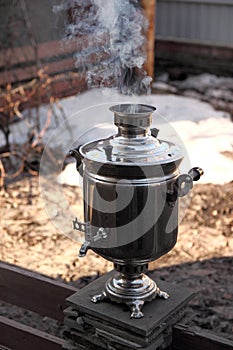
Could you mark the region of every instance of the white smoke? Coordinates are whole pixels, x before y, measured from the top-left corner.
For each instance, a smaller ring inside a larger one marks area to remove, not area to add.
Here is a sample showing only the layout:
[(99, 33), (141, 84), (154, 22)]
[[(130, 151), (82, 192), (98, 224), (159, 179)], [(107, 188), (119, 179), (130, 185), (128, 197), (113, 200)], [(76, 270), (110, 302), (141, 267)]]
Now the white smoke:
[(116, 86), (123, 94), (135, 94), (144, 93), (148, 91), (151, 79), (142, 68), (146, 58), (145, 53), (145, 38), (143, 34), (146, 30), (147, 26), (147, 22), (144, 16), (137, 0), (64, 0), (60, 6), (56, 6), (55, 11), (66, 11), (69, 15), (69, 22), (66, 28), (66, 39), (75, 39), (79, 48), (75, 56), (76, 60), (76, 66), (85, 71), (88, 83), (92, 86)]

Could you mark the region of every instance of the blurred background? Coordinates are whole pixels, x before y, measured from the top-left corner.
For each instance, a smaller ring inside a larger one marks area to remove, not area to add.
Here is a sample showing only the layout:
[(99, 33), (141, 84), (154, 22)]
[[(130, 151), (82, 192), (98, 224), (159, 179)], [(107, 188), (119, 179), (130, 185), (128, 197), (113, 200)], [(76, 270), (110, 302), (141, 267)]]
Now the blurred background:
[[(232, 288), (231, 278), (232, 274), (233, 228), (232, 213), (233, 185), (232, 178), (233, 162), (232, 147), (233, 125), (233, 0), (144, 0), (131, 2), (142, 8), (149, 25), (145, 33), (147, 58), (145, 69), (152, 78), (151, 95), (137, 97), (140, 101), (157, 105), (160, 113), (166, 117), (176, 130), (180, 133), (192, 158), (205, 168), (207, 176), (195, 188), (191, 204), (180, 227), (179, 242), (171, 252), (151, 265), (151, 273), (160, 278), (175, 283), (181, 283), (197, 292), (197, 296), (191, 304), (195, 317), (191, 320), (195, 326), (214, 331), (225, 337), (232, 338), (233, 323)], [(123, 101), (127, 98), (119, 94), (93, 91), (87, 84), (85, 67), (78, 65), (76, 56), (83, 47), (85, 40), (77, 35), (70, 38), (66, 38), (66, 27), (74, 22), (77, 9), (75, 0), (63, 11), (57, 11), (61, 0), (0, 0), (0, 200), (1, 210), (0, 260), (35, 271), (80, 287), (112, 268), (111, 263), (90, 252), (85, 260), (78, 258), (79, 245), (60, 233), (46, 214), (38, 183), (41, 156), (51, 132), (75, 112), (96, 102)], [(57, 179), (70, 206), (82, 218), (82, 200), (80, 187), (71, 185), (69, 178), (74, 178), (74, 172), (66, 172), (71, 162), (64, 151), (56, 153), (63, 142), (58, 139), (50, 156), (51, 164), (61, 163), (63, 178)], [(39, 328), (47, 330), (42, 319), (34, 315), (28, 320), (24, 311), (0, 303), (0, 313), (34, 324)], [(67, 134), (76, 130), (73, 124), (65, 123)], [(51, 323), (50, 331), (56, 335), (60, 328)], [(93, 56), (91, 64), (98, 67), (99, 61)], [(97, 122), (93, 116), (93, 126)], [(81, 129), (77, 122), (77, 132)]]

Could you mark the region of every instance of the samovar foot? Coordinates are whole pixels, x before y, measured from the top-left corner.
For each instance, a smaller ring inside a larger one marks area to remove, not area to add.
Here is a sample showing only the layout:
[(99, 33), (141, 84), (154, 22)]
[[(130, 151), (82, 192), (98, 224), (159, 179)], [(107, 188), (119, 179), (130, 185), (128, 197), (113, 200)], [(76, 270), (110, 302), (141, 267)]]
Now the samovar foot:
[[(131, 312), (131, 318), (135, 318), (138, 319), (144, 316), (143, 312), (141, 311), (143, 306), (145, 302), (149, 302), (158, 297), (165, 299), (169, 299), (169, 294), (166, 292), (161, 290), (154, 281), (141, 271), (146, 271), (147, 266), (137, 266), (137, 270), (136, 273), (132, 273), (136, 270), (135, 266), (122, 266), (124, 267), (115, 265), (117, 269), (124, 269), (124, 273), (117, 271), (112, 277), (107, 280), (105, 285), (102, 291), (98, 294), (94, 295), (91, 299), (92, 302), (96, 303), (106, 299), (108, 299), (113, 302), (124, 304), (128, 306)], [(128, 271), (132, 272), (128, 274)], [(130, 267), (132, 271), (130, 271)]]
[(163, 291), (162, 292), (158, 286), (156, 289), (156, 295), (160, 297), (160, 298), (167, 299), (171, 296), (167, 293), (168, 292)]
[(107, 295), (105, 291), (100, 292), (102, 293), (96, 295), (91, 298), (91, 301), (95, 303), (96, 303), (103, 300), (107, 298)]
[(129, 307), (131, 311), (131, 316), (129, 317), (134, 318), (138, 319), (143, 317), (144, 315), (141, 310), (142, 306), (143, 308), (144, 302), (145, 301), (140, 300), (136, 300), (131, 302), (126, 303)]

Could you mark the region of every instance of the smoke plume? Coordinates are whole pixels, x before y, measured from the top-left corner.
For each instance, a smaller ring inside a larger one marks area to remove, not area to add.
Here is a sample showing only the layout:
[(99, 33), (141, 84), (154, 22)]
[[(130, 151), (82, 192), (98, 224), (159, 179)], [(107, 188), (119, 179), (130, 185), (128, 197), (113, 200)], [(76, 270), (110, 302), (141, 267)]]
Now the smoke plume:
[(117, 87), (123, 94), (139, 94), (148, 92), (151, 79), (142, 68), (146, 58), (145, 53), (145, 39), (143, 34), (147, 27), (147, 22), (139, 5), (139, 0), (64, 0), (60, 6), (56, 6), (55, 12), (64, 11), (68, 14), (69, 22), (66, 28), (66, 39), (75, 39), (79, 48), (75, 56), (76, 60), (76, 66), (84, 70), (86, 75), (89, 86), (112, 86)]

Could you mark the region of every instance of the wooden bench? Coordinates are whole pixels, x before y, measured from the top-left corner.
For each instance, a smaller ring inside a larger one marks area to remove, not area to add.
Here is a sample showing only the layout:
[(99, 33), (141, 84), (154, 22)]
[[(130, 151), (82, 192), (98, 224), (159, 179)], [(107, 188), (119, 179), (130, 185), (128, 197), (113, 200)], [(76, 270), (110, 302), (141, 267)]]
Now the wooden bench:
[[(63, 317), (63, 310), (65, 307), (65, 299), (78, 290), (74, 287), (61, 283), (46, 277), (21, 268), (0, 262), (0, 300), (4, 301), (11, 304), (16, 305), (37, 313), (42, 316), (46, 316), (56, 320), (62, 323)], [(64, 340), (49, 334), (10, 319), (0, 316), (0, 344), (4, 346), (13, 350), (26, 350), (31, 344), (34, 350), (40, 349), (47, 350), (61, 350)]]
[[(0, 300), (26, 309), (37, 313), (42, 316), (46, 316), (62, 323), (63, 317), (63, 311), (66, 306), (65, 299), (77, 291), (77, 289), (64, 283), (58, 282), (45, 276), (15, 266), (0, 262)], [(6, 317), (0, 316), (0, 349), (23, 350), (30, 348), (34, 350), (61, 350), (63, 345), (65, 344), (65, 340), (28, 326), (13, 320)], [(207, 349), (216, 350), (233, 350), (233, 342), (204, 331), (196, 331), (189, 327), (182, 325), (176, 325), (173, 330), (173, 339), (172, 344), (169, 350), (203, 350)]]

